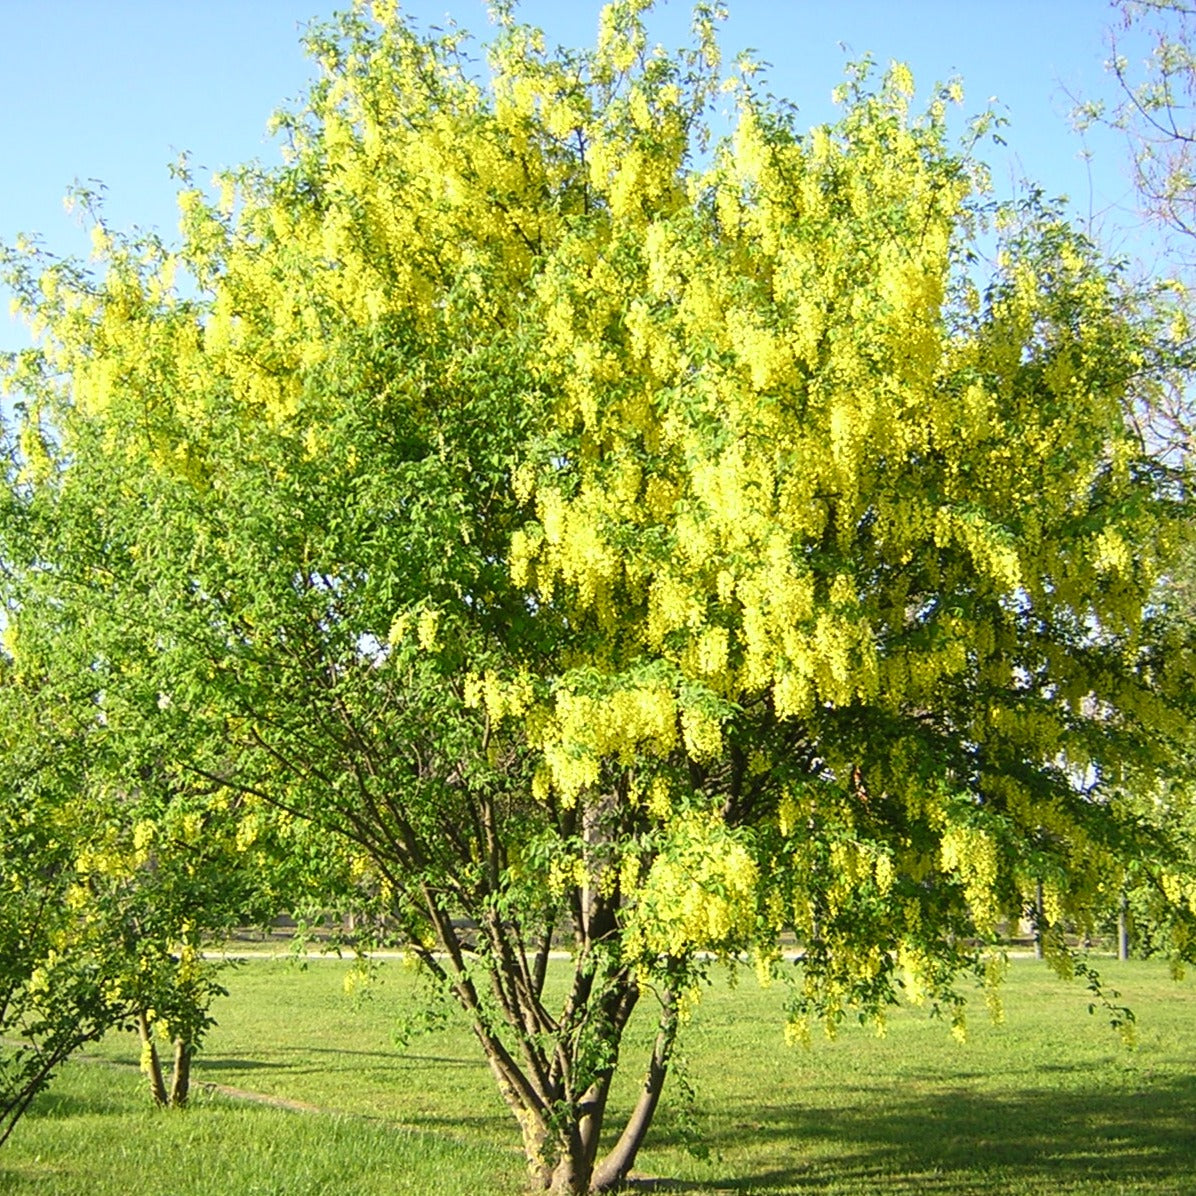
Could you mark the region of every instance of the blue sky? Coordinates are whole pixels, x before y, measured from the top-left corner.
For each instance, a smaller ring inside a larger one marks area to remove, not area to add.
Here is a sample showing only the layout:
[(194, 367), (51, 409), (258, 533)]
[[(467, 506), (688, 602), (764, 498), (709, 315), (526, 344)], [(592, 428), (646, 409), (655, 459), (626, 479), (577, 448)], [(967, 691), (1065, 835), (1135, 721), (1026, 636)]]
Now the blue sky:
[[(61, 201), (75, 179), (105, 184), (107, 217), (114, 227), (154, 227), (172, 236), (177, 222), (169, 163), (188, 150), (202, 180), (213, 170), (254, 158), (277, 160), (264, 129), (271, 111), (300, 95), (313, 72), (299, 45), (300, 26), (342, 4), (312, 0), (0, 0), (0, 242), (11, 244), (18, 233), (37, 233), (52, 252), (86, 254), (87, 238)], [(1070, 93), (1087, 97), (1113, 93), (1103, 65), (1108, 56), (1107, 33), (1117, 14), (1100, 0), (732, 0), (722, 39), (727, 59), (746, 46), (769, 64), (770, 90), (795, 102), (809, 124), (834, 117), (830, 94), (848, 60), (869, 52), (881, 63), (897, 58), (910, 64), (923, 95), (934, 81), (961, 76), (967, 93), (963, 113), (974, 113), (994, 98), (1010, 120), (1006, 148), (987, 152), (999, 193), (1011, 193), (1025, 176), (1052, 195), (1069, 194), (1079, 220), (1092, 219), (1108, 245), (1120, 252), (1134, 248), (1135, 209), (1125, 143), (1113, 133), (1088, 136), (1089, 162), (1069, 121)], [(557, 43), (584, 44), (593, 39), (600, 5), (596, 0), (525, 0), (519, 11)], [(420, 25), (443, 24), (447, 16), (484, 38), (490, 26), (481, 0), (408, 0), (402, 8)], [(689, 18), (689, 3), (667, 0), (652, 16), (653, 34), (668, 45), (683, 41)], [(0, 350), (27, 343), (25, 330), (7, 317), (7, 298), (1, 295)]]

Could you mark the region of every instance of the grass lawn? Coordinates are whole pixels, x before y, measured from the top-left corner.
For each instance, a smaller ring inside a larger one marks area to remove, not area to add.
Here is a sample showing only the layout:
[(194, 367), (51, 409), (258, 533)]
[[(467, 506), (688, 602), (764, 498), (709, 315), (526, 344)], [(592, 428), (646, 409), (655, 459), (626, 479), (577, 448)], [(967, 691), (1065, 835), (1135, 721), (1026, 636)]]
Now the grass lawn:
[[(764, 991), (748, 976), (734, 989), (721, 981), (702, 998), (682, 1041), (690, 1102), (674, 1077), (639, 1165), (655, 1192), (872, 1194), (1193, 1193), (1196, 1185), (1196, 979), (1176, 984), (1156, 964), (1104, 962), (1101, 973), (1138, 1015), (1138, 1046), (1127, 1052), (1101, 1017), (1088, 1017), (1086, 990), (1056, 980), (1040, 962), (1014, 960), (1005, 989), (1006, 1021), (993, 1027), (977, 1001), (968, 1044), (960, 1045), (920, 1011), (894, 1011), (886, 1038), (854, 1025), (806, 1050), (783, 1045), (780, 986)], [(315, 959), (304, 969), (281, 959), (252, 961), (225, 975), (231, 993), (215, 1010), (220, 1021), (197, 1064), (194, 1106), (182, 1114), (151, 1110), (135, 1069), (138, 1047), (132, 1035), (110, 1035), (88, 1061), (70, 1066), (0, 1150), (0, 1192), (32, 1196), (304, 1196), (317, 1193), (503, 1194), (521, 1191), (523, 1172), (517, 1133), (463, 1024), (456, 1018), (399, 1046), (395, 1032), (418, 1007), (410, 974), (399, 963), (384, 963), (364, 998), (345, 995), (345, 963)], [(618, 1103), (629, 1105), (650, 1030), (646, 1018), (630, 1034)], [(248, 1103), (202, 1086), (205, 1082), (283, 1098), (307, 1110)], [(691, 1153), (695, 1142), (709, 1149), (705, 1159)]]

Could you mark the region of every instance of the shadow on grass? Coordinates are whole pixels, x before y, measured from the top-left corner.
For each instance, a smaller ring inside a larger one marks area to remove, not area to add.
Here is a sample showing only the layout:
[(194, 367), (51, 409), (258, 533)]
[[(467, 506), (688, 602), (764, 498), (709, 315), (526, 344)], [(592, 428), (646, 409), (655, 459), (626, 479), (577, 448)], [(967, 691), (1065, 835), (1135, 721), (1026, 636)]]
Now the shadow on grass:
[(290, 1068), (294, 1065), (284, 1060), (288, 1058), (305, 1059), (309, 1057), (325, 1056), (346, 1059), (345, 1069), (356, 1068), (358, 1064), (349, 1060), (371, 1059), (378, 1060), (386, 1065), (407, 1070), (422, 1068), (426, 1066), (467, 1068), (484, 1071), (487, 1067), (483, 1058), (475, 1057), (407, 1054), (397, 1048), (393, 1050), (357, 1050), (338, 1047), (328, 1048), (303, 1045), (295, 1046), (273, 1047), (271, 1053), (277, 1057), (271, 1062), (203, 1054), (198, 1055), (198, 1064), (205, 1068), (224, 1068), (250, 1070), (261, 1068)]
[(485, 1060), (480, 1056), (450, 1056), (407, 1053), (397, 1047), (393, 1050), (373, 1050), (369, 1051), (340, 1048), (324, 1048), (305, 1046), (287, 1049), (296, 1054), (376, 1058), (393, 1065), (408, 1068), (418, 1068), (426, 1065), (464, 1067), (480, 1070), (486, 1070)]
[[(1143, 1190), (1196, 1191), (1196, 1076), (1185, 1076), (1125, 1090), (1053, 1091), (1039, 1088), (1001, 1098), (967, 1091), (953, 1083), (912, 1094), (897, 1084), (860, 1090), (860, 1103), (844, 1108), (755, 1105), (752, 1122), (713, 1124), (700, 1138), (715, 1156), (750, 1139), (773, 1158), (792, 1151), (792, 1164), (750, 1174), (706, 1181), (636, 1180), (629, 1186), (632, 1191), (679, 1193), (791, 1190), (814, 1193), (831, 1188), (892, 1193), (950, 1192), (956, 1196), (981, 1196), (1017, 1183), (1017, 1190), (1070, 1191), (1095, 1180), (1112, 1190), (1121, 1182)], [(675, 1134), (655, 1135), (654, 1146), (682, 1145)]]
[(262, 1070), (285, 1069), (289, 1067), (288, 1063), (225, 1057), (211, 1057), (201, 1054), (197, 1059), (195, 1066), (196, 1074), (205, 1073), (209, 1071), (257, 1071)]

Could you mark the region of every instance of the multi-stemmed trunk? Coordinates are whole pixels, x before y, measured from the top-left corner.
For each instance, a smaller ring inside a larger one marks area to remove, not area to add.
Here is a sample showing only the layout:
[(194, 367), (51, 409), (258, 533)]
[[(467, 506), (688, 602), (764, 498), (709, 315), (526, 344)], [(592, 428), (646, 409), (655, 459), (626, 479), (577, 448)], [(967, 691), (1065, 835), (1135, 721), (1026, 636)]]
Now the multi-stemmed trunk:
[(188, 1099), (193, 1047), (180, 1038), (173, 1039), (173, 1062), (169, 1087), (166, 1082), (160, 1057), (147, 1014), (142, 1010), (137, 1017), (138, 1030), (142, 1048), (142, 1066), (147, 1075), (154, 1103), (163, 1107), (183, 1107)]
[(595, 1080), (577, 1102), (554, 1111), (529, 1106), (508, 1084), (499, 1084), (523, 1132), (523, 1141), (532, 1183), (558, 1196), (575, 1196), (612, 1190), (627, 1178), (643, 1144), (661, 1096), (677, 1028), (676, 1010), (671, 1000), (666, 1000), (639, 1093), (616, 1141), (599, 1157), (613, 1067)]
[[(419, 951), (426, 965), (439, 975), (468, 1016), (503, 1097), (519, 1124), (532, 1185), (562, 1196), (611, 1190), (626, 1178), (645, 1139), (662, 1093), (679, 1019), (672, 991), (664, 986), (656, 1031), (637, 1099), (612, 1146), (601, 1155), (611, 1085), (625, 1028), (642, 995), (633, 969), (621, 959), (619, 949), (619, 896), (583, 886), (575, 892), (572, 984), (559, 1012), (550, 1012), (543, 997), (553, 927), (542, 926), (535, 948), (527, 950), (523, 928), (496, 917), (486, 917), (478, 928), (479, 940), (466, 950), (443, 903), (432, 893), (425, 893), (426, 905), (437, 932), (438, 949)], [(488, 992), (479, 973), (488, 973)]]

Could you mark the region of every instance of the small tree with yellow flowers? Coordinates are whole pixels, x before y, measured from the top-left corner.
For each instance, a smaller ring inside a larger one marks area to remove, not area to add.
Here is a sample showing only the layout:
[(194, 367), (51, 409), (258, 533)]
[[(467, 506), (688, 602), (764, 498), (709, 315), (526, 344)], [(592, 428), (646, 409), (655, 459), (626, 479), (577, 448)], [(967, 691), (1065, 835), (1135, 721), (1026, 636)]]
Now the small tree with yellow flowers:
[[(235, 843), (248, 821), (218, 817), (194, 794), (155, 785), (151, 770), (131, 767), (121, 750), (130, 746), (119, 708), (97, 684), (102, 668), (79, 667), (66, 650), (54, 670), (37, 670), (35, 597), (27, 592), (19, 610), (20, 644), (10, 633), (0, 659), (0, 904), (4, 951), (0, 977), (0, 1141), (7, 1137), (30, 1102), (74, 1051), (116, 1029), (136, 1029), (141, 1036), (143, 1068), (156, 1103), (181, 1107), (188, 1099), (191, 1061), (212, 1023), (211, 1004), (224, 990), (217, 980), (223, 962), (204, 958), (201, 950), (213, 938), (278, 908), (276, 872), (258, 868)], [(161, 1045), (170, 1045), (174, 1065), (168, 1077), (158, 1057)]]
[[(838, 123), (805, 131), (743, 71), (724, 80), (709, 7), (695, 8), (693, 46), (673, 55), (648, 43), (640, 0), (604, 9), (595, 49), (555, 52), (502, 6), (486, 84), (475, 80), (460, 34), (424, 38), (381, 2), (315, 32), (308, 43), (321, 71), (303, 110), (279, 117), (287, 164), (227, 174), (215, 199), (185, 182), (181, 247), (117, 237), (97, 218), (95, 267), (10, 257), (10, 274), (44, 340), (7, 368), (22, 403), (26, 493), (79, 511), (104, 553), (104, 603), (142, 647), (145, 724), (170, 719), (173, 775), (309, 823), (351, 844), (414, 954), (462, 1007), (521, 1130), (533, 1182), (565, 1194), (608, 1189), (627, 1177), (659, 1101), (683, 1009), (718, 959), (793, 980), (792, 1034), (856, 1008), (879, 1018), (904, 985), (964, 1019), (953, 976), (1001, 971), (983, 946), (1042, 889), (1050, 923), (1088, 918), (1093, 895), (1129, 865), (1166, 869), (1171, 846), (1123, 807), (1124, 780), (1167, 773), (1189, 660), (1183, 639), (1154, 621), (1149, 596), (1181, 535), (1181, 506), (1124, 419), (1146, 376), (1152, 328), (1089, 243), (1040, 205), (998, 212), (1001, 258), (986, 280), (968, 253), (986, 206), (983, 171), (946, 136), (950, 87), (917, 114), (904, 68), (849, 78)], [(638, 1004), (653, 1003), (658, 1027), (632, 1107), (608, 1102), (625, 1027)], [(48, 573), (62, 607), (85, 621), (95, 593), (66, 570)], [(718, 141), (710, 117), (717, 102), (735, 106), (734, 132)], [(799, 968), (781, 963), (777, 939), (788, 928), (802, 945)], [(1178, 925), (1193, 915), (1183, 877), (1170, 890)], [(549, 983), (553, 946), (570, 950), (563, 983)], [(1061, 968), (1070, 958), (1048, 926), (1046, 947)]]
[(0, 655), (0, 708), (7, 717), (0, 732), (4, 771), (0, 787), (0, 1145), (6, 1140), (35, 1097), (50, 1083), (56, 1071), (77, 1050), (132, 1014), (133, 1003), (116, 988), (117, 972), (107, 926), (97, 917), (81, 917), (71, 901), (77, 876), (76, 854), (82, 838), (78, 824), (41, 768), (32, 767), (13, 725), (8, 662)]
[[(0, 659), (0, 917), (3, 926), (0, 983), (0, 1140), (7, 1136), (32, 1098), (76, 1049), (118, 1027), (138, 1031), (151, 1095), (158, 1104), (180, 1106), (188, 1100), (191, 1062), (211, 1024), (223, 962), (205, 957), (202, 949), (240, 925), (260, 924), (318, 891), (323, 900), (348, 892), (340, 845), (308, 842), (306, 827), (236, 799), (209, 783), (178, 775), (170, 703), (155, 689), (160, 643), (137, 611), (121, 609), (127, 579), (112, 567), (114, 541), (95, 538), (96, 522), (73, 498), (91, 493), (76, 471), (69, 493), (44, 476), (7, 474), (0, 498), (0, 601), (5, 612)], [(159, 1055), (164, 1046), (174, 1058), (168, 1074)]]

